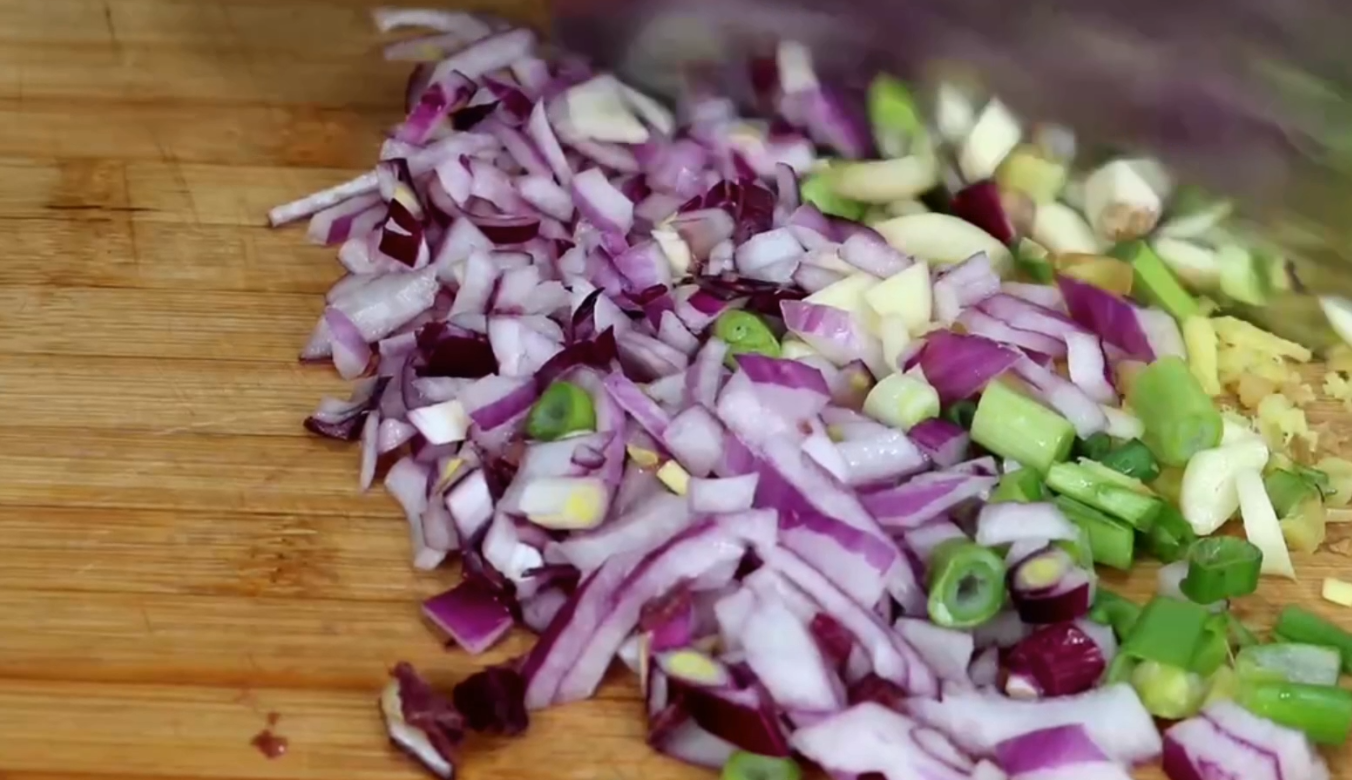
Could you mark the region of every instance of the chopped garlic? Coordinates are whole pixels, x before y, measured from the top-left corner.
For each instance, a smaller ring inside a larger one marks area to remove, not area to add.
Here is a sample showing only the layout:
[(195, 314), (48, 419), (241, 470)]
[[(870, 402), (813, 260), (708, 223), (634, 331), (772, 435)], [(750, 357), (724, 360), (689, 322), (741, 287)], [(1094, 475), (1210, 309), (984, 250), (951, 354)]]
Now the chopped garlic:
[(1352, 583), (1334, 578), (1324, 578), (1321, 594), (1324, 599), (1342, 606), (1352, 607)]
[(660, 461), (660, 458), (657, 452), (636, 446), (636, 445), (627, 445), (626, 450), (631, 460), (642, 469), (652, 469), (657, 467)]
[(1277, 574), (1294, 580), (1295, 574), (1278, 518), (1264, 487), (1261, 471), (1257, 469), (1241, 469), (1236, 474), (1236, 487), (1246, 538), (1262, 551), (1262, 574)]
[(689, 473), (677, 462), (669, 460), (660, 467), (657, 472), (657, 478), (673, 492), (683, 496), (687, 494), (691, 477)]
[(666, 668), (673, 674), (681, 678), (710, 685), (717, 685), (724, 682), (725, 674), (721, 666), (706, 654), (692, 649), (684, 649), (670, 652), (664, 659)]

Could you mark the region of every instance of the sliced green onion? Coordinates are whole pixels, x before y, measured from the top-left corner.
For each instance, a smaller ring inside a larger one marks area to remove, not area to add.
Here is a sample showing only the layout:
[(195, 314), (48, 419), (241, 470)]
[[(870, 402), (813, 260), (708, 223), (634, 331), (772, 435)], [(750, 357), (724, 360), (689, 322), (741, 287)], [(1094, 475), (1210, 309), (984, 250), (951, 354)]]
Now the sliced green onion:
[(1133, 294), (1147, 304), (1158, 306), (1180, 321), (1201, 312), (1197, 302), (1183, 286), (1173, 272), (1144, 240), (1135, 240), (1115, 245), (1108, 254), (1132, 264), (1134, 275)]
[(1160, 466), (1148, 447), (1138, 439), (1132, 439), (1113, 449), (1101, 458), (1094, 458), (1104, 466), (1143, 482), (1154, 481), (1160, 474)]
[(591, 395), (581, 387), (567, 381), (554, 381), (540, 396), (530, 410), (526, 423), (526, 433), (529, 438), (539, 441), (553, 441), (573, 433), (596, 430), (596, 413)]
[(824, 214), (835, 216), (854, 221), (859, 221), (867, 209), (865, 204), (846, 198), (836, 193), (830, 169), (809, 175), (801, 181), (799, 187), (801, 200), (813, 205)]
[(1179, 511), (1174, 506), (1163, 502), (1150, 528), (1141, 535), (1145, 548), (1149, 554), (1164, 563), (1170, 563), (1183, 559), (1191, 545), (1197, 538), (1196, 534)]
[(1076, 564), (1087, 570), (1093, 571), (1095, 561), (1087, 532), (1083, 528), (1076, 526), (1076, 537), (1072, 539), (1057, 540), (1053, 544), (1069, 554)]
[(1273, 632), (1285, 642), (1304, 643), (1333, 647), (1339, 651), (1342, 662), (1342, 668), (1345, 673), (1352, 673), (1352, 635), (1332, 623), (1309, 611), (1298, 606), (1288, 605), (1280, 612)]
[(1259, 645), (1261, 642), (1256, 634), (1245, 625), (1240, 619), (1230, 612), (1226, 612), (1228, 633), (1231, 644), (1242, 649), (1248, 647)]
[(1141, 607), (1133, 601), (1100, 587), (1096, 591), (1089, 616), (1091, 620), (1111, 627), (1120, 642), (1130, 634), (1142, 611)]
[(992, 381), (983, 391), (970, 430), (973, 441), (1001, 458), (1010, 459), (1045, 474), (1052, 464), (1067, 459), (1075, 439), (1074, 427), (1065, 418), (998, 381)]
[(940, 400), (937, 390), (921, 376), (908, 373), (893, 373), (874, 385), (865, 398), (861, 408), (865, 414), (889, 426), (907, 431), (922, 421), (939, 416), (940, 411)]
[(1197, 452), (1215, 447), (1219, 444), (1223, 428), (1222, 417), (1193, 375), (1186, 362), (1175, 356), (1167, 356), (1158, 359), (1139, 373), (1128, 394), (1128, 404), (1145, 425), (1145, 431), (1142, 439), (1159, 461), (1167, 465), (1182, 466)]
[(1207, 689), (1202, 676), (1182, 668), (1154, 661), (1142, 661), (1134, 666), (1130, 680), (1146, 710), (1154, 716), (1174, 720), (1191, 717), (1199, 710), (1206, 694)]
[(1250, 682), (1293, 682), (1320, 685), (1336, 685), (1339, 679), (1341, 656), (1337, 649), (1325, 646), (1293, 643), (1280, 643), (1241, 648), (1236, 658), (1235, 669), (1242, 680)]
[(1221, 536), (1201, 539), (1192, 544), (1188, 551), (1188, 572), (1180, 584), (1180, 591), (1190, 599), (1200, 604), (1207, 604), (1252, 593), (1257, 589), (1263, 553), (1252, 543), (1236, 537)]
[(1134, 556), (1134, 533), (1130, 526), (1074, 499), (1066, 496), (1057, 496), (1055, 503), (1065, 516), (1085, 533), (1095, 562), (1123, 570), (1130, 569)]
[(1286, 517), (1303, 501), (1310, 497), (1320, 495), (1319, 488), (1295, 472), (1284, 469), (1278, 469), (1268, 473), (1264, 479), (1264, 487), (1271, 501), (1276, 514), (1280, 517)]
[(1239, 680), (1233, 669), (1228, 666), (1222, 666), (1213, 673), (1209, 680), (1209, 689), (1206, 697), (1203, 702), (1203, 708), (1215, 702), (1233, 699), (1238, 689)]
[(874, 77), (867, 91), (867, 103), (870, 125), (879, 148), (885, 157), (897, 157), (906, 153), (916, 140), (923, 139), (927, 134), (910, 89), (901, 81), (889, 75), (882, 74)]
[(1055, 279), (1055, 268), (1052, 263), (1050, 253), (1047, 249), (1028, 238), (1022, 238), (1015, 247), (1014, 255), (1016, 267), (1034, 281), (1044, 284), (1053, 284)]
[(1319, 469), (1298, 464), (1293, 464), (1292, 468), (1303, 478), (1312, 485), (1319, 490), (1322, 496), (1327, 496), (1332, 495), (1333, 491), (1330, 477), (1328, 473)]
[(1207, 623), (1203, 636), (1187, 669), (1203, 677), (1209, 677), (1219, 668), (1227, 663), (1231, 654), (1228, 636), (1226, 616), (1222, 614), (1214, 614)]
[(1237, 702), (1253, 713), (1279, 724), (1302, 731), (1314, 742), (1324, 744), (1341, 744), (1346, 741), (1352, 726), (1352, 692), (1338, 687), (1286, 682), (1240, 683), (1236, 698)]
[(989, 549), (964, 538), (953, 538), (942, 543), (930, 554), (928, 583), (929, 587), (928, 613), (932, 621), (941, 626), (953, 628), (967, 628), (982, 624), (998, 613), (1004, 603), (1006, 595), (1006, 566), (1001, 556)]
[(1081, 439), (1076, 442), (1075, 451), (1078, 456), (1097, 461), (1100, 460), (1112, 450), (1113, 446), (1112, 438), (1105, 432), (1097, 432), (1085, 439)]
[(950, 405), (943, 413), (943, 418), (965, 429), (970, 429), (977, 409), (977, 404), (970, 400), (963, 400)]
[(792, 759), (766, 756), (737, 750), (729, 758), (722, 768), (720, 780), (801, 780), (802, 774), (801, 769)]
[(1191, 668), (1197, 650), (1204, 638), (1212, 615), (1207, 609), (1197, 604), (1163, 596), (1156, 596), (1146, 606), (1121, 647), (1121, 652), (1143, 661), (1152, 661), (1185, 670)]
[(753, 313), (741, 310), (732, 310), (721, 315), (714, 321), (713, 332), (714, 336), (727, 343), (729, 348), (726, 361), (731, 368), (736, 369), (735, 355), (751, 353), (775, 357), (780, 356), (780, 343), (770, 328), (761, 317)]
[(1119, 683), (1131, 683), (1132, 675), (1138, 663), (1136, 659), (1118, 653), (1109, 664), (1105, 671), (1104, 680), (1104, 685), (1111, 685)]
[(1036, 503), (1046, 500), (1047, 494), (1045, 484), (1037, 471), (1027, 468), (1022, 468), (1012, 472), (1005, 473), (1000, 479), (990, 498), (990, 502)]
[(1053, 490), (1127, 522), (1136, 529), (1148, 529), (1163, 502), (1151, 496), (1143, 494), (1107, 479), (1101, 474), (1083, 464), (1057, 463), (1047, 471), (1047, 485)]

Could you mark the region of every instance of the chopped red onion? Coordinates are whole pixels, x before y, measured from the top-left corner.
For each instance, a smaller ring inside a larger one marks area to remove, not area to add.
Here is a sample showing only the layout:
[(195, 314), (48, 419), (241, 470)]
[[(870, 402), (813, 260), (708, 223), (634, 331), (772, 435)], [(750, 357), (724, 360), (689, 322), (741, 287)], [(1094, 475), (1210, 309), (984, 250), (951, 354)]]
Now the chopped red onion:
[(753, 473), (740, 476), (710, 479), (692, 478), (687, 492), (691, 510), (698, 513), (727, 513), (743, 511), (752, 507), (759, 476)]
[(987, 338), (941, 330), (927, 336), (919, 356), (919, 363), (926, 379), (937, 391), (943, 404), (948, 405), (971, 397), (981, 391), (987, 383), (1018, 363), (1022, 358), (1019, 352), (1002, 346)]
[(1025, 358), (1015, 364), (1014, 371), (1035, 390), (1040, 398), (1074, 425), (1077, 435), (1084, 438), (1107, 428), (1108, 420), (1101, 407), (1077, 385), (1029, 359)]
[(1115, 762), (1131, 765), (1158, 757), (1163, 746), (1153, 720), (1130, 685), (1118, 683), (1077, 695), (1030, 701), (1020, 701), (990, 694), (971, 691), (946, 691), (942, 700), (912, 699), (909, 703), (910, 712), (916, 719), (942, 731), (958, 744), (973, 753), (990, 754), (998, 744), (1008, 739), (1041, 729), (1067, 725), (1083, 725), (1092, 740)]
[(1087, 613), (1092, 602), (1094, 589), (1094, 574), (1078, 566), (1068, 552), (1056, 546), (1045, 546), (1015, 562), (1009, 573), (1009, 580), (1011, 596), (1021, 619), (1030, 624), (1056, 623), (1081, 617)]
[[(648, 556), (620, 586), (618, 598), (576, 658), (573, 666), (561, 679), (552, 701), (561, 703), (589, 697), (600, 682), (615, 652), (636, 623), (643, 604), (682, 581), (695, 577), (727, 560), (739, 561), (748, 541), (764, 541), (764, 522), (746, 523), (747, 515), (723, 515), (690, 528)], [(770, 544), (774, 535), (774, 514), (768, 513)]]
[(921, 562), (928, 562), (932, 552), (937, 546), (950, 539), (968, 537), (954, 522), (940, 516), (915, 528), (904, 531), (903, 536), (906, 545), (916, 556)]
[(1320, 780), (1329, 776), (1323, 759), (1301, 733), (1278, 725), (1252, 714), (1231, 701), (1216, 701), (1196, 716), (1173, 725), (1164, 734), (1163, 770), (1170, 780), (1211, 780), (1222, 776), (1258, 780)]
[(945, 740), (926, 745), (916, 739), (917, 724), (905, 716), (874, 702), (863, 702), (807, 727), (798, 729), (790, 739), (794, 749), (836, 776), (872, 774), (889, 780), (911, 780), (920, 776), (932, 780), (968, 780), (972, 765), (970, 760)]
[(986, 314), (978, 308), (968, 308), (957, 317), (956, 322), (969, 334), (985, 337), (997, 342), (1036, 353), (1053, 357), (1064, 357), (1068, 348), (1062, 342), (1042, 334), (1018, 329)]
[(843, 366), (855, 361), (862, 361), (877, 375), (888, 374), (883, 357), (881, 343), (862, 326), (850, 313), (828, 306), (808, 303), (803, 301), (784, 301), (781, 306), (785, 326), (834, 365)]
[(1142, 309), (1111, 293), (1086, 282), (1059, 275), (1057, 281), (1071, 317), (1078, 323), (1091, 331), (1105, 342), (1123, 350), (1132, 358), (1149, 362), (1159, 357), (1142, 318)]
[(1004, 693), (1014, 699), (1032, 699), (1073, 695), (1090, 690), (1102, 678), (1107, 662), (1096, 643), (1073, 622), (1059, 622), (1039, 628), (1012, 647), (1004, 657)]
[(843, 683), (827, 664), (817, 643), (805, 625), (778, 599), (761, 597), (741, 624), (738, 642), (743, 649), (745, 661), (761, 684), (765, 686), (777, 705), (782, 709), (827, 712), (839, 709), (845, 703)]
[(430, 621), (443, 631), (458, 645), (474, 655), (484, 652), (505, 635), (514, 623), (511, 612), (495, 591), (476, 579), (467, 578), (454, 588), (423, 602), (423, 612)]
[(926, 469), (929, 464), (928, 458), (902, 432), (886, 428), (886, 432), (872, 438), (860, 438), (839, 442), (835, 448), (843, 462), (846, 484), (857, 486), (884, 482), (897, 479)]
[(959, 474), (935, 475), (930, 480), (913, 479), (894, 488), (865, 495), (861, 499), (865, 507), (884, 527), (899, 528), (914, 528), (971, 499), (985, 497), (997, 482), (996, 478)]
[(933, 285), (933, 303), (935, 320), (944, 324), (950, 324), (955, 321), (963, 308), (978, 304), (986, 298), (999, 292), (1000, 279), (988, 255), (983, 252), (972, 256), (961, 263), (948, 269), (937, 278)]
[(914, 647), (917, 653), (944, 683), (969, 684), (968, 668), (975, 650), (974, 639), (970, 633), (942, 627), (923, 619), (902, 617), (894, 625), (895, 630)]
[(1121, 767), (1110, 760), (1088, 735), (1083, 725), (1064, 725), (1031, 732), (1003, 741), (994, 748), (997, 762), (1014, 780), (1063, 777), (1085, 778), (1085, 780), (1130, 780), (1130, 775)]

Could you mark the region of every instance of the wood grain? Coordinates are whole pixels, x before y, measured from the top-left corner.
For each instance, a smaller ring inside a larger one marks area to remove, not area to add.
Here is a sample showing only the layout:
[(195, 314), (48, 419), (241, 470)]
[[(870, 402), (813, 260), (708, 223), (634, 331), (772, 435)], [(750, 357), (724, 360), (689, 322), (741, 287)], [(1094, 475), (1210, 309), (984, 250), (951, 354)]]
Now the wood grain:
[[(0, 488), (0, 775), (7, 780), (149, 780), (153, 778), (375, 779), (417, 777), (419, 772), (386, 744), (373, 701), (389, 664), (410, 658), (443, 683), (518, 652), (530, 641), (517, 635), (482, 659), (445, 649), (418, 617), (417, 600), (447, 586), (454, 573), (410, 570), (404, 520), (388, 497), (356, 492), (356, 451), (306, 437), (298, 424), (320, 395), (344, 391), (330, 371), (294, 362), (338, 270), (331, 250), (306, 245), (301, 228), (273, 232), (264, 226), (267, 208), (356, 174), (372, 162), (382, 130), (396, 120), (406, 67), (382, 62), (366, 14), (379, 0), (0, 0), (0, 243), (7, 249), (0, 275)], [(463, 777), (529, 780), (680, 780), (710, 776), (655, 756), (642, 743), (642, 720), (631, 682), (618, 675), (595, 701), (538, 714), (528, 739), (474, 741), (463, 762)], [(1258, 622), (1288, 601), (1305, 603), (1346, 623), (1352, 620), (1315, 598), (1321, 576), (1347, 568), (1345, 559), (1326, 553), (1299, 562), (1300, 583), (1271, 582), (1242, 608)], [(248, 744), (275, 711), (289, 755), (269, 762)], [(477, 7), (539, 20), (539, 0), (479, 1)], [(1118, 586), (1139, 594), (1154, 586), (1148, 567)], [(1334, 755), (1340, 778), (1352, 780), (1352, 764)], [(1342, 413), (1328, 406), (1318, 416), (1343, 422)]]

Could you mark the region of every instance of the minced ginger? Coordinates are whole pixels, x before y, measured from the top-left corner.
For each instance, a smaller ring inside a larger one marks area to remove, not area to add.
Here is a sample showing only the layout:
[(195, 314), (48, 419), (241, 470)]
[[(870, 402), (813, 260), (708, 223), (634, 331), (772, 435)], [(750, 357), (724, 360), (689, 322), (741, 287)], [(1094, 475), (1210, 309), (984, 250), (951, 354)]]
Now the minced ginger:
[(1317, 446), (1318, 434), (1310, 429), (1304, 411), (1294, 405), (1291, 399), (1279, 393), (1272, 393), (1258, 402), (1256, 412), (1256, 422), (1259, 431), (1272, 449), (1285, 450), (1290, 446), (1294, 438), (1299, 437), (1312, 450)]
[[(1273, 450), (1304, 460), (1311, 459), (1320, 442), (1320, 430), (1311, 429), (1303, 408), (1316, 400), (1316, 392), (1303, 378), (1296, 364), (1308, 362), (1314, 357), (1307, 348), (1267, 332), (1251, 324), (1232, 317), (1215, 317), (1210, 320), (1211, 330), (1215, 334), (1216, 368), (1222, 386), (1254, 420), (1255, 426)], [(1334, 389), (1345, 390), (1352, 400), (1352, 382), (1337, 376), (1332, 380)], [(1198, 339), (1201, 329), (1194, 325), (1194, 339)], [(1330, 380), (1326, 379), (1324, 389), (1328, 394)]]

